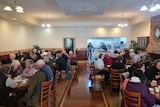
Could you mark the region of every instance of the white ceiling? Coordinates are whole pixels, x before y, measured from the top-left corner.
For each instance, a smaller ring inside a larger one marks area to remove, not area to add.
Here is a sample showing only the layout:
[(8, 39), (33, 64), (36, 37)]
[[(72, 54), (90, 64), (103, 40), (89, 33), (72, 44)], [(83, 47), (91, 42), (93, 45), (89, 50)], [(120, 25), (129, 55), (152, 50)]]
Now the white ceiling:
[[(104, 21), (106, 26), (111, 26), (116, 24), (122, 20), (122, 14), (124, 15), (124, 19), (129, 21), (131, 25), (132, 24), (137, 23), (145, 20), (152, 16), (156, 15), (160, 13), (160, 11), (152, 13), (139, 11), (140, 7), (144, 4), (144, 0), (18, 0), (19, 4), (24, 8), (25, 13), (21, 14), (17, 13), (13, 11), (11, 12), (7, 12), (3, 10), (4, 6), (9, 2), (13, 2), (16, 0), (0, 0), (0, 16), (6, 18), (11, 19), (14, 17), (19, 21), (25, 23), (33, 25), (40, 26), (41, 23), (45, 21), (47, 14), (47, 22), (51, 23), (53, 25), (57, 26), (60, 24), (57, 24), (63, 22), (63, 26), (69, 22), (81, 23), (85, 24), (86, 21), (88, 23), (93, 22), (97, 22), (97, 24), (102, 25), (100, 24), (104, 25)], [(87, 4), (87, 6), (82, 5), (83, 3)], [(82, 10), (85, 8), (87, 10)]]

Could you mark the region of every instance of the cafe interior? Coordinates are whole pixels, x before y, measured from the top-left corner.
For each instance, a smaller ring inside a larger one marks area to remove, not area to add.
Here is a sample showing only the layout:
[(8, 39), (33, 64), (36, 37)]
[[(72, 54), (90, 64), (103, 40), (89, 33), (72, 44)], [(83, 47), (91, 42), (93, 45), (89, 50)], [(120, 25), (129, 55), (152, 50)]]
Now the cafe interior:
[[(10, 88), (9, 96), (13, 96), (16, 98), (11, 100), (6, 104), (3, 103), (3, 98), (8, 96), (0, 95), (0, 107), (20, 107), (24, 106), (57, 107), (132, 107), (134, 102), (129, 98), (127, 96), (136, 98), (136, 107), (155, 107), (160, 106), (160, 47), (160, 1), (156, 0), (90, 0), (0, 0), (0, 75), (0, 80), (0, 84), (8, 84), (7, 81), (11, 80), (15, 84), (12, 87), (7, 85), (0, 86), (0, 93), (3, 93), (4, 88)], [(29, 92), (33, 94), (38, 91), (31, 91), (33, 80), (42, 82), (35, 84), (36, 89), (39, 90), (38, 104), (36, 101), (30, 102), (28, 98), (22, 105), (20, 103), (25, 96), (26, 99), (29, 95)], [(42, 100), (44, 88), (49, 82), (47, 95), (45, 104)], [(42, 70), (41, 65), (45, 65), (53, 72), (49, 74)], [(23, 73), (29, 65), (32, 69), (32, 73), (27, 76)], [(44, 73), (46, 81), (39, 77), (35, 79), (37, 72), (42, 76)], [(16, 74), (12, 72), (17, 68), (15, 66), (22, 69)], [(65, 60), (65, 64), (59, 64), (58, 59), (62, 59)], [(64, 70), (62, 65), (66, 65), (67, 66)], [(66, 55), (67, 59), (61, 58)], [(124, 67), (117, 68), (123, 64)], [(114, 63), (116, 63), (116, 67), (114, 67)], [(8, 70), (7, 74), (4, 70)], [(48, 76), (51, 78), (48, 81)], [(37, 71), (43, 72), (41, 74)]]

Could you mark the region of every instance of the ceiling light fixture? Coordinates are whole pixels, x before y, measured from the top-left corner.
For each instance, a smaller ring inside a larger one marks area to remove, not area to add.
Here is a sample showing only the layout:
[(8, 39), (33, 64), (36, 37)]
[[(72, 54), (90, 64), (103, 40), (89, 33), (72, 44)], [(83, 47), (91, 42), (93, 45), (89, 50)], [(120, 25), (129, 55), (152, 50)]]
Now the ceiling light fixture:
[(45, 23), (43, 23), (42, 22), (41, 27), (45, 27), (50, 28), (51, 26), (51, 24), (47, 23), (47, 19), (48, 15), (46, 15), (45, 19)]
[(12, 11), (13, 9), (14, 8), (17, 13), (24, 13), (24, 10), (22, 6), (18, 4), (18, 1), (16, 0), (13, 2), (8, 2), (6, 6), (4, 8), (5, 11)]
[(145, 0), (144, 4), (140, 9), (140, 11), (146, 11), (153, 12), (158, 10), (159, 8), (160, 10), (160, 3), (158, 3), (158, 0)]
[(124, 15), (122, 13), (122, 18), (121, 23), (118, 24), (118, 27), (124, 27), (128, 26), (128, 23), (124, 21)]

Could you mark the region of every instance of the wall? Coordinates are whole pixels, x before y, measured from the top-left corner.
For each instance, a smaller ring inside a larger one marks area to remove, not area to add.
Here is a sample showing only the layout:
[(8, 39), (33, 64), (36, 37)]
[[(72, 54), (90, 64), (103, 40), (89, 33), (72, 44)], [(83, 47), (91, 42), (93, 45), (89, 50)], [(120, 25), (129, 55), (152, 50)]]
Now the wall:
[(0, 38), (0, 52), (2, 52), (10, 50), (29, 49), (33, 47), (34, 44), (38, 44), (41, 48), (63, 48), (63, 38), (75, 38), (75, 48), (79, 49), (80, 48), (86, 48), (87, 46), (87, 38), (94, 37), (126, 37), (128, 42), (127, 41), (127, 46), (128, 48), (130, 44), (129, 44), (131, 40), (136, 39), (137, 36), (144, 36), (149, 35), (150, 30), (149, 29), (149, 22), (147, 22), (135, 25), (132, 28), (131, 26), (123, 28), (115, 27), (89, 27), (80, 27), (76, 26), (64, 27), (57, 27), (47, 28), (35, 27), (29, 26), (15, 22), (16, 21), (7, 20), (0, 18), (0, 33), (1, 31)]
[(143, 22), (132, 26), (132, 34), (131, 38), (132, 36), (131, 40), (136, 40), (137, 42), (137, 37), (143, 37), (150, 36), (150, 21), (145, 21)]
[(0, 18), (0, 26), (1, 24), (0, 29), (0, 52), (12, 50), (27, 49), (32, 48), (33, 46), (33, 41), (34, 43), (33, 39), (34, 33), (33, 34), (34, 30), (33, 27), (24, 25), (11, 20), (7, 20)]
[(63, 38), (75, 38), (75, 48), (86, 48), (87, 46), (87, 38), (92, 37), (127, 37), (127, 41), (129, 42), (131, 37), (131, 27), (120, 28), (118, 27), (58, 27), (46, 28), (36, 27), (34, 30), (34, 34), (35, 36), (34, 41), (36, 45), (37, 43), (40, 47), (44, 48), (48, 47), (49, 48), (63, 48)]

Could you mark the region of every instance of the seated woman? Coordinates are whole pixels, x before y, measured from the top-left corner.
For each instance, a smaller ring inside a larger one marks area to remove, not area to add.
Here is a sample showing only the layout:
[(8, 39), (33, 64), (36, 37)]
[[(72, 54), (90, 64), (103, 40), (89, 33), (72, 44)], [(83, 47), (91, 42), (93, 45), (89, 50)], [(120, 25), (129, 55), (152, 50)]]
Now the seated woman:
[(25, 62), (26, 66), (25, 64), (26, 67), (23, 71), (21, 75), (23, 77), (28, 77), (32, 76), (33, 72), (32, 73), (31, 67), (34, 62), (32, 59), (27, 59)]
[(112, 59), (109, 55), (105, 54), (103, 61), (104, 61), (105, 67), (107, 67), (107, 65), (112, 65)]
[(77, 65), (77, 59), (73, 53), (73, 51), (69, 51), (69, 57), (71, 66), (72, 65)]
[(123, 62), (123, 56), (119, 55), (116, 59), (116, 61), (112, 63), (111, 68), (114, 69), (125, 69), (125, 66)]
[[(155, 104), (156, 100), (154, 95), (151, 95), (155, 93), (150, 93), (150, 92), (147, 86), (146, 87), (147, 79), (142, 70), (136, 70), (132, 72), (132, 76), (131, 77), (128, 81), (129, 82), (124, 82), (127, 83), (122, 85), (123, 89), (125, 89), (129, 91), (136, 92), (142, 93), (141, 94), (141, 107), (151, 107)], [(121, 107), (125, 107), (123, 105), (123, 101), (122, 99)]]
[(16, 88), (18, 85), (18, 83), (14, 82), (13, 79), (9, 78), (8, 75), (10, 71), (11, 70), (9, 66), (5, 65), (3, 65), (0, 69), (0, 85), (1, 83), (0, 88), (0, 106), (6, 106), (13, 105), (15, 102), (16, 98), (13, 96), (12, 95), (12, 88)]
[(160, 80), (160, 59), (156, 59), (154, 62), (153, 66), (145, 72), (145, 74), (149, 80)]
[(17, 60), (13, 60), (11, 64), (11, 69), (10, 73), (12, 77), (12, 78), (16, 77), (16, 76), (21, 74), (23, 69), (22, 68), (19, 61)]

